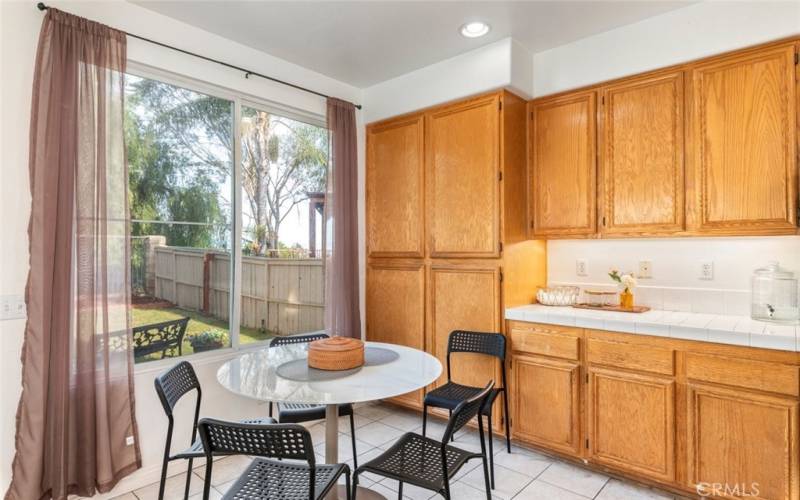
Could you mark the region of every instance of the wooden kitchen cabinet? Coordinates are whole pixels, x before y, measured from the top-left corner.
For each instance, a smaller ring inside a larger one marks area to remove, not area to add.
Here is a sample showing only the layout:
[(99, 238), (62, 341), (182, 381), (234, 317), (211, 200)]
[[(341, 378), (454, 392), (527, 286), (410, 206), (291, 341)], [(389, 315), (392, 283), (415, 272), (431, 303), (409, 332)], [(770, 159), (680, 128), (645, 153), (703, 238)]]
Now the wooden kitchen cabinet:
[[(443, 372), (436, 385), (444, 384), (447, 380), (446, 365), (447, 346), (449, 334), (455, 330), (469, 330), (483, 332), (501, 332), (500, 268), (495, 265), (459, 265), (435, 264), (430, 267), (428, 281), (429, 307), (428, 350), (442, 362)], [(478, 386), (485, 386), (489, 380), (495, 380), (500, 385), (499, 364), (484, 355), (465, 353), (458, 353), (451, 358), (452, 375), (453, 380), (463, 385)]]
[(792, 500), (798, 498), (798, 436), (797, 432), (798, 404), (796, 399), (710, 385), (693, 383), (688, 386), (688, 411), (687, 434), (688, 456), (688, 487), (693, 488), (698, 484), (708, 485), (716, 483), (740, 488), (740, 494), (736, 495), (731, 490), (719, 496), (725, 498), (742, 498), (741, 492), (746, 491), (754, 498), (777, 500)]
[(791, 234), (796, 232), (797, 202), (797, 94), (795, 60), (796, 47), (792, 42), (762, 49), (747, 51), (697, 64), (690, 69), (691, 101), (689, 188), (692, 230), (703, 233), (730, 234)]
[(570, 455), (579, 456), (581, 452), (580, 385), (580, 364), (576, 362), (515, 354), (512, 359), (512, 384), (513, 416), (512, 431), (514, 437), (560, 451)]
[(500, 257), (500, 95), (495, 93), (435, 109), (426, 114), (426, 134), (427, 232), (430, 257), (437, 258), (487, 258)]
[(638, 235), (675, 233), (684, 230), (684, 112), (683, 71), (678, 70), (639, 78), (628, 79), (601, 89), (600, 180), (600, 233), (608, 235)]
[(669, 482), (675, 478), (675, 383), (673, 379), (611, 369), (591, 367), (588, 373), (587, 406), (587, 425), (589, 454), (596, 462), (605, 464)]
[(529, 151), (530, 180), (529, 201), (532, 232), (535, 237), (574, 237), (595, 234), (596, 228), (596, 91), (570, 93), (565, 96), (530, 102)]
[[(398, 344), (422, 350), (425, 346), (425, 271), (422, 264), (386, 262), (372, 262), (367, 268), (366, 325), (366, 338), (370, 341)], [(397, 403), (418, 408), (422, 407), (422, 391), (420, 390), (392, 399)]]
[(366, 191), (367, 247), (369, 257), (423, 257), (424, 249), (424, 118), (422, 113), (386, 122), (367, 129), (367, 161), (370, 166), (366, 175)]

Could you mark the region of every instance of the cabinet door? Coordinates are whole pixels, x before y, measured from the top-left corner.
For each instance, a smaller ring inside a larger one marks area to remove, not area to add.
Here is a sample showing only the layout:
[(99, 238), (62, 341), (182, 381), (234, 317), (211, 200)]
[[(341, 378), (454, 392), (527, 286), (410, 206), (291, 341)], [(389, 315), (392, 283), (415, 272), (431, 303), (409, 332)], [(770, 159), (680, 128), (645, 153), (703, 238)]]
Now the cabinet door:
[(793, 233), (796, 229), (797, 166), (796, 161), (796, 90), (794, 57), (795, 49), (792, 44), (714, 60), (694, 66), (691, 72), (692, 89), (691, 156), (693, 164), (689, 170), (693, 226), (699, 232), (745, 234), (770, 234)]
[(423, 257), (424, 209), (423, 205), (424, 193), (424, 122), (422, 114), (368, 127), (367, 134), (366, 213), (368, 253), (370, 257)]
[[(368, 340), (403, 345), (424, 351), (424, 299), (425, 277), (423, 264), (397, 265), (386, 263), (370, 263), (367, 274), (366, 315), (366, 334)], [(395, 398), (401, 403), (421, 408), (422, 390)]]
[(683, 71), (622, 82), (602, 90), (601, 192), (601, 232), (606, 234), (643, 233), (671, 233), (684, 230), (684, 168)]
[(499, 257), (500, 204), (499, 157), (499, 95), (494, 94), (437, 109), (427, 114), (426, 131), (426, 169), (427, 195), (426, 200), (430, 257)]
[(530, 211), (534, 236), (564, 236), (589, 235), (596, 232), (596, 97), (594, 92), (582, 92), (561, 97), (531, 103), (531, 120), (529, 148), (531, 173), (530, 177), (531, 187)]
[[(433, 265), (430, 270), (430, 330), (431, 340), (429, 344), (431, 351), (441, 362), (444, 368), (442, 376), (436, 384), (442, 384), (447, 381), (446, 364), (447, 347), (449, 334), (455, 330), (468, 330), (484, 332), (501, 332), (499, 273), (498, 267), (467, 267), (441, 266)], [(483, 386), (490, 380), (495, 380), (496, 385), (500, 386), (499, 363), (487, 356), (465, 353), (456, 353), (451, 356), (452, 379), (461, 384), (473, 386)]]
[(572, 455), (580, 456), (580, 364), (572, 362), (559, 361), (535, 357), (514, 355), (512, 364), (513, 418), (512, 431), (514, 436), (523, 440)]
[[(699, 484), (708, 490), (715, 484), (728, 485), (717, 496), (728, 498), (742, 498), (745, 491), (749, 497), (764, 499), (796, 499), (800, 493), (798, 482), (797, 400), (705, 385), (688, 384), (688, 415), (687, 428), (688, 472), (689, 488)], [(738, 495), (732, 490), (738, 486)]]
[(674, 402), (675, 382), (671, 379), (648, 376), (608, 369), (590, 368), (588, 392), (587, 396), (589, 452), (594, 461), (670, 482), (675, 476), (675, 431)]

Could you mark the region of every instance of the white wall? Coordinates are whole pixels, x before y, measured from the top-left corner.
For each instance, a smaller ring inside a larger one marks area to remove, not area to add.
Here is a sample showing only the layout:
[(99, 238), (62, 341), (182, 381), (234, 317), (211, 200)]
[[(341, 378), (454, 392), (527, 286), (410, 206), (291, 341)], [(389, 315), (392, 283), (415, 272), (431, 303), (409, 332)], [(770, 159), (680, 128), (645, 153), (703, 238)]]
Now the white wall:
[(364, 90), (365, 122), (367, 123), (498, 88), (508, 88), (525, 98), (529, 98), (532, 79), (531, 54), (523, 47), (509, 37), (471, 51), (375, 85)]
[[(777, 260), (800, 275), (800, 237), (638, 239), (618, 240), (561, 240), (548, 242), (548, 282), (553, 283), (571, 283), (593, 286), (611, 283), (606, 274), (611, 266), (636, 272), (640, 259), (653, 261), (653, 279), (641, 281), (641, 300), (648, 305), (666, 309), (735, 314), (747, 314), (749, 282), (752, 271), (772, 260)], [(533, 55), (534, 95), (540, 96), (683, 62), (800, 33), (800, 2), (703, 2)], [(700, 261), (714, 261), (716, 275), (711, 282), (697, 279)], [(575, 259), (587, 259), (589, 266), (589, 277), (578, 277), (575, 272)]]
[[(0, 69), (2, 76), (0, 94), (0, 235), (0, 295), (23, 294), (28, 273), (28, 252), (27, 229), (30, 205), (28, 174), (28, 135), (32, 79), (36, 47), (43, 14), (36, 9), (34, 1), (16, 2), (0, 1)], [(361, 90), (247, 47), (171, 19), (127, 2), (55, 2), (53, 6), (134, 33), (149, 37), (299, 84), (357, 103), (362, 100)], [(217, 65), (130, 38), (128, 53), (131, 60), (291, 106), (306, 112), (325, 115), (324, 99), (257, 78), (245, 79), (242, 74)], [(25, 320), (0, 321), (0, 445), (0, 493), (5, 493), (10, 479), (16, 407), (20, 391), (20, 355)], [(152, 387), (154, 375), (165, 366), (138, 366), (136, 376), (136, 405), (144, 467), (124, 481), (116, 490), (121, 491), (153, 481), (159, 468), (166, 422)], [(226, 418), (266, 415), (264, 406), (227, 394), (215, 380), (216, 367), (222, 362), (218, 355), (195, 362), (205, 392), (204, 414)], [(359, 114), (359, 172), (363, 180), (363, 122)], [(186, 421), (189, 408), (184, 406), (177, 421)], [(363, 181), (358, 204), (363, 215)], [(188, 436), (184, 425), (176, 431)], [(363, 235), (363, 216), (360, 225)]]
[(632, 74), (675, 64), (800, 33), (800, 2), (794, 1), (708, 1), (699, 3), (535, 54), (533, 95), (537, 97)]

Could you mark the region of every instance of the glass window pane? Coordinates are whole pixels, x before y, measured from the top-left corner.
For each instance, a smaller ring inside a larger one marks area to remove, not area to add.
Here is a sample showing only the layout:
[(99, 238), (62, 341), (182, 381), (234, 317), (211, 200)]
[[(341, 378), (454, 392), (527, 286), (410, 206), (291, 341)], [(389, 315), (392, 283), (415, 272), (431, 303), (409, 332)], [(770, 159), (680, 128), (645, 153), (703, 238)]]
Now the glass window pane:
[(324, 298), (324, 278), (322, 256), (324, 194), (328, 163), (328, 130), (263, 110), (243, 106), (240, 129), (242, 154), (242, 281), (240, 343), (248, 343), (266, 339), (276, 335), (286, 335), (316, 331), (323, 328)]
[(126, 118), (125, 129), (129, 174), (129, 195), (131, 220), (131, 276), (135, 354), (136, 361), (147, 361), (229, 346), (231, 342), (228, 318), (230, 309), (233, 154), (233, 102), (155, 80), (126, 75)]

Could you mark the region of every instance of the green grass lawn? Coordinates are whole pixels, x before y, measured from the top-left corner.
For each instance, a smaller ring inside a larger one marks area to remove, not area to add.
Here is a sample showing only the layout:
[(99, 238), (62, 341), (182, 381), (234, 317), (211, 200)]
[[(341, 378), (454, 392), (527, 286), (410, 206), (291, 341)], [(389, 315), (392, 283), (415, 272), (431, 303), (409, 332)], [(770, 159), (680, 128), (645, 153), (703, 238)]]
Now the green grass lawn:
[[(177, 308), (138, 308), (134, 305), (132, 315), (133, 327), (179, 319), (185, 317), (190, 317), (184, 339), (182, 349), (184, 355), (194, 353), (189, 338), (196, 334), (209, 330), (219, 330), (229, 333), (228, 322), (210, 316), (206, 316), (199, 312)], [(240, 343), (244, 344), (267, 340), (275, 336), (270, 332), (262, 332), (257, 329), (245, 327), (240, 327)], [(160, 354), (154, 354), (149, 356), (135, 359), (137, 362), (161, 359)]]

